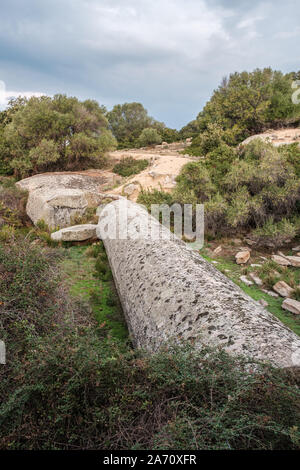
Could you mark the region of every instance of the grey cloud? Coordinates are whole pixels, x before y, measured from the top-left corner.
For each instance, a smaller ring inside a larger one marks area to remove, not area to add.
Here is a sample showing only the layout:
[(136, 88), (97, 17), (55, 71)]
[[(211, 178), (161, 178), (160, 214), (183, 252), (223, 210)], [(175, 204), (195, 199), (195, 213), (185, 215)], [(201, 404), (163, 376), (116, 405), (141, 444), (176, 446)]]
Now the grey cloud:
[(2, 8), (0, 20), (0, 79), (5, 81), (8, 89), (49, 93), (62, 92), (82, 98), (93, 97), (109, 107), (116, 103), (134, 100), (143, 102), (150, 114), (172, 126), (180, 127), (195, 117), (223, 76), (236, 70), (251, 69), (270, 65), (285, 72), (299, 67), (295, 44), (300, 8), (299, 2), (289, 0), (285, 2), (218, 0), (163, 0), (156, 2), (145, 0), (12, 0)]

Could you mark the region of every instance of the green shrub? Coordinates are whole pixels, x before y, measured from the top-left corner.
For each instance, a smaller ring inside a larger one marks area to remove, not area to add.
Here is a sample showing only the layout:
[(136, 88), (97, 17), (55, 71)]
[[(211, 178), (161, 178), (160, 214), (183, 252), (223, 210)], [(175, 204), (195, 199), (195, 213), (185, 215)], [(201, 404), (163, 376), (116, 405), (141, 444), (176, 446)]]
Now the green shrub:
[(173, 199), (172, 195), (163, 191), (160, 191), (154, 188), (153, 190), (143, 190), (139, 193), (138, 197), (137, 202), (145, 206), (149, 210), (151, 209), (151, 205), (154, 204), (165, 204), (172, 205), (173, 201)]
[(119, 162), (119, 163), (114, 166), (113, 171), (113, 172), (118, 174), (124, 177), (127, 177), (132, 175), (137, 174), (144, 170), (149, 165), (149, 161), (145, 159), (143, 159), (137, 160), (132, 157), (126, 157)]
[[(200, 449), (204, 450), (227, 449), (295, 450), (300, 448), (300, 414), (299, 375), (291, 371), (282, 371), (246, 358), (231, 357), (224, 351), (217, 349), (196, 350), (190, 345), (165, 345), (160, 351), (151, 355), (140, 350), (133, 351), (130, 346), (110, 338), (102, 324), (97, 327), (89, 316), (91, 310), (73, 304), (60, 280), (57, 262), (61, 257), (61, 251), (41, 249), (26, 243), (0, 246), (0, 337), (5, 340), (7, 347), (7, 364), (0, 369), (0, 449), (49, 450), (97, 449), (114, 450), (155, 449)], [(105, 254), (100, 242), (100, 259), (104, 260)], [(106, 296), (106, 305), (113, 300)]]
[(278, 247), (294, 238), (296, 235), (296, 230), (294, 224), (287, 219), (283, 219), (279, 222), (275, 223), (272, 218), (269, 218), (265, 224), (261, 227), (259, 227), (252, 232), (252, 236), (262, 245), (274, 247)]
[[(104, 114), (105, 110), (95, 101), (88, 100), (81, 102), (76, 98), (63, 95), (56, 95), (52, 97), (34, 97), (27, 99), (11, 101), (8, 111), (10, 118), (5, 121), (2, 132), (6, 147), (4, 164), (8, 162), (16, 177), (20, 178), (43, 171), (84, 169), (91, 167), (102, 167), (105, 163), (105, 152), (116, 148), (116, 141), (108, 129), (108, 122)], [(1, 160), (1, 147), (0, 149), (0, 162)]]
[(161, 144), (162, 140), (161, 136), (156, 129), (152, 128), (145, 128), (141, 133), (138, 139), (137, 140), (137, 145), (141, 147), (151, 146), (154, 145)]

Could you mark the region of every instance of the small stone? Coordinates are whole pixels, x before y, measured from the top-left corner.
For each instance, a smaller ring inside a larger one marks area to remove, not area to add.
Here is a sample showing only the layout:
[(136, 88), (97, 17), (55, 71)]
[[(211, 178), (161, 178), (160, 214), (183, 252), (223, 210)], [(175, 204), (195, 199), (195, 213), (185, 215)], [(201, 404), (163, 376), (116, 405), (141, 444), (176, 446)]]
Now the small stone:
[(283, 281), (279, 281), (273, 286), (273, 290), (279, 294), (283, 297), (289, 297), (294, 291), (295, 290), (288, 285), (288, 284)]
[(257, 243), (255, 241), (248, 238), (245, 238), (246, 243), (251, 246), (255, 245)]
[(239, 264), (246, 264), (250, 257), (250, 252), (248, 251), (240, 251), (235, 255), (236, 263)]
[(260, 267), (263, 265), (259, 264), (250, 264), (251, 267)]
[(139, 189), (138, 188), (138, 185), (132, 183), (123, 188), (123, 191), (125, 195), (129, 196), (133, 194), (135, 190)]
[(293, 247), (292, 250), (293, 251), (297, 252), (300, 251), (300, 246), (295, 246), (297, 247)]
[(236, 238), (231, 241), (236, 245), (241, 245), (242, 244), (242, 240), (238, 238)]
[(278, 264), (283, 266), (287, 266), (291, 265), (291, 262), (284, 257), (277, 255), (273, 255), (272, 254), (271, 259)]
[(220, 254), (222, 250), (222, 246), (219, 246), (213, 250), (213, 253), (217, 255), (218, 254)]
[(261, 299), (257, 302), (264, 307), (268, 307), (269, 303), (268, 305), (268, 302), (263, 299)]
[(210, 261), (214, 264), (219, 264), (218, 261), (212, 260), (214, 261)]
[(288, 260), (293, 267), (300, 267), (300, 257), (298, 256), (286, 256), (285, 259)]
[(240, 280), (244, 283), (249, 286), (254, 284), (253, 283), (253, 282), (249, 280), (246, 276), (240, 276)]
[(272, 291), (267, 290), (263, 289), (262, 288), (262, 292), (263, 292), (275, 298), (278, 298), (279, 296), (278, 294)]
[(249, 273), (249, 275), (253, 281), (254, 281), (256, 285), (261, 286), (263, 285), (263, 283), (261, 279), (254, 273), (250, 272), (252, 273)]
[(284, 300), (282, 304), (282, 308), (291, 312), (297, 315), (300, 315), (300, 302), (296, 300), (289, 298), (288, 298)]

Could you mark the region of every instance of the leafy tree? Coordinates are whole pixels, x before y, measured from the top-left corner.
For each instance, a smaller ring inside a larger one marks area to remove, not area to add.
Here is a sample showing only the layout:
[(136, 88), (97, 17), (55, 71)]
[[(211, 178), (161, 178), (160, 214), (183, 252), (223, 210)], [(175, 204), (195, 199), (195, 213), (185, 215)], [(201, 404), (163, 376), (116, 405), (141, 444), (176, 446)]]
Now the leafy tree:
[(153, 145), (161, 144), (162, 140), (161, 136), (156, 129), (152, 128), (145, 128), (141, 133), (138, 139), (137, 140), (138, 145), (142, 147)]
[(149, 116), (146, 110), (141, 103), (133, 102), (131, 103), (127, 103), (115, 105), (111, 111), (107, 113), (107, 117), (111, 131), (120, 144), (124, 146), (132, 146), (143, 130), (144, 129), (150, 127), (155, 121)]
[[(17, 177), (22, 177), (42, 171), (50, 171), (56, 169), (77, 169), (103, 165), (105, 152), (116, 147), (115, 140), (108, 128), (108, 123), (104, 114), (106, 110), (95, 101), (89, 100), (81, 102), (76, 98), (63, 95), (57, 95), (52, 98), (45, 96), (39, 98), (33, 97), (28, 100), (20, 99), (12, 101), (7, 111), (3, 133), (7, 152), (5, 160), (14, 171)], [(0, 158), (3, 162), (3, 153), (0, 142)]]
[(296, 78), (296, 74), (283, 74), (279, 71), (274, 71), (270, 68), (257, 69), (252, 72), (233, 73), (228, 78), (224, 78), (218, 89), (214, 91), (213, 95), (197, 118), (198, 131), (202, 132), (208, 129), (209, 124), (217, 124), (224, 130), (231, 129), (234, 139), (233, 144), (238, 143), (249, 135), (261, 132), (266, 129), (272, 127), (280, 127), (287, 125), (296, 124), (300, 122), (300, 105), (293, 104), (291, 98), (293, 90), (291, 87), (292, 81)]

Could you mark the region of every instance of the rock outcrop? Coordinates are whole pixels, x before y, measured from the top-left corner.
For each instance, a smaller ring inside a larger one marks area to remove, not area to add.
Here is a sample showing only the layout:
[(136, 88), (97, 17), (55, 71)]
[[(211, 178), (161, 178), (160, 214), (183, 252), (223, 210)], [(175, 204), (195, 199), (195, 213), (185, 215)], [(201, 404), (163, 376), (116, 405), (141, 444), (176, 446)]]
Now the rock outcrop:
[[(103, 239), (127, 322), (135, 345), (151, 351), (157, 350), (165, 341), (182, 339), (191, 341), (198, 347), (205, 345), (222, 347), (231, 354), (242, 354), (256, 359), (269, 361), (279, 367), (300, 367), (300, 338), (270, 313), (244, 293), (240, 288), (197, 253), (189, 250), (185, 244), (163, 227), (140, 206), (124, 199), (120, 208), (121, 201), (114, 202), (105, 207), (100, 214), (99, 221), (102, 227), (115, 222), (118, 236), (104, 237), (99, 225), (97, 231), (98, 236)], [(153, 232), (161, 231), (160, 240), (150, 237), (149, 226)], [(124, 217), (124, 205), (128, 216)], [(126, 223), (128, 230), (126, 235), (124, 232)]]
[(17, 186), (22, 189), (27, 190), (29, 194), (26, 210), (28, 215), (35, 225), (41, 219), (51, 228), (57, 227), (61, 228), (69, 226), (75, 216), (82, 216), (88, 208), (97, 207), (107, 195), (101, 193), (101, 187), (106, 184), (111, 176), (106, 172), (99, 172), (99, 176), (91, 176), (87, 174), (65, 173), (52, 173), (36, 175), (17, 182)]
[(91, 224), (83, 224), (81, 225), (77, 225), (70, 227), (64, 228), (51, 234), (51, 239), (55, 241), (84, 241), (90, 239), (96, 238), (96, 231), (97, 225)]

